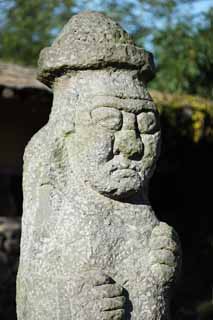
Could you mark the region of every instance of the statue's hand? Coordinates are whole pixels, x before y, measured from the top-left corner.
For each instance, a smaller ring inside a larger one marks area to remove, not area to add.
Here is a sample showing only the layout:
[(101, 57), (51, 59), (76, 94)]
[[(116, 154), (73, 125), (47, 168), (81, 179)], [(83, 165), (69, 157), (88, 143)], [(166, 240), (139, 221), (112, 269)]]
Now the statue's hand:
[(165, 223), (161, 222), (160, 224), (153, 229), (149, 243), (150, 248), (149, 257), (150, 266), (150, 270), (153, 276), (159, 282), (157, 283), (165, 284), (176, 281), (179, 275), (181, 266), (181, 248), (179, 240), (177, 234), (173, 228), (169, 226)]
[(126, 299), (124, 295), (123, 288), (119, 285), (114, 282), (110, 277), (104, 274), (99, 275), (96, 279), (94, 279), (92, 292), (98, 308), (101, 314), (101, 319), (106, 320), (120, 320), (124, 318), (125, 310), (125, 303)]
[(87, 272), (87, 277), (88, 277), (81, 290), (85, 299), (84, 308), (87, 313), (85, 319), (98, 320), (120, 320), (124, 319), (125, 315), (125, 307), (126, 299), (124, 295), (124, 290), (120, 285), (116, 284), (114, 280), (105, 274), (101, 272), (93, 271)]

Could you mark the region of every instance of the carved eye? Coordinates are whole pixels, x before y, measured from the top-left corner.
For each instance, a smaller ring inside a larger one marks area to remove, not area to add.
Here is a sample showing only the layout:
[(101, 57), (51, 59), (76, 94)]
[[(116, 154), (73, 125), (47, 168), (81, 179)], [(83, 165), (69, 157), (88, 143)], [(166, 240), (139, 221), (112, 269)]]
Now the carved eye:
[(143, 112), (137, 116), (138, 127), (140, 132), (143, 133), (152, 133), (157, 130), (158, 130), (158, 120), (156, 114), (153, 112)]
[(101, 126), (111, 130), (118, 130), (121, 128), (122, 124), (122, 115), (120, 111), (113, 108), (107, 107), (98, 107), (91, 112), (91, 116), (95, 124), (101, 125)]

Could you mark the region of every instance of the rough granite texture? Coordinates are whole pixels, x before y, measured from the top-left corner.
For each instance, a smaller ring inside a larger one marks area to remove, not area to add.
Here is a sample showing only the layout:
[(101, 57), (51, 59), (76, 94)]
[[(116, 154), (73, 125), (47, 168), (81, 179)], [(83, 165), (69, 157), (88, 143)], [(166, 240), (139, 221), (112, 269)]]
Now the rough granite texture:
[[(148, 199), (148, 184), (158, 158), (160, 146), (160, 128), (157, 110), (144, 84), (145, 80), (139, 66), (143, 64), (143, 55), (138, 55), (138, 49), (131, 43), (133, 50), (128, 57), (114, 50), (115, 41), (111, 34), (118, 34), (118, 42), (128, 46), (131, 42), (128, 35), (110, 19), (98, 13), (81, 13), (70, 20), (52, 46), (41, 53), (40, 64), (40, 77), (46, 84), (50, 74), (53, 82), (54, 99), (52, 110), (48, 123), (31, 140), (25, 150), (23, 183), (24, 197), (20, 264), (17, 281), (17, 308), (18, 320), (118, 320), (123, 319), (142, 320), (169, 320), (169, 304), (173, 288), (180, 270), (180, 245), (175, 231), (165, 223), (158, 221)], [(102, 55), (103, 60), (99, 65), (101, 48), (100, 43), (93, 39), (98, 39), (106, 33), (107, 42), (103, 46), (107, 52), (109, 47), (118, 63), (117, 67), (109, 64), (108, 56)], [(58, 73), (58, 66), (65, 61), (69, 68), (63, 75)], [(124, 59), (130, 59), (131, 65), (123, 64)], [(91, 67), (91, 60), (96, 64), (96, 68)], [(87, 46), (80, 44), (86, 39)]]
[(65, 26), (60, 34), (50, 47), (44, 48), (41, 52), (38, 64), (38, 79), (51, 87), (55, 77), (66, 73), (70, 70), (98, 69), (109, 66), (121, 66), (133, 69), (139, 69), (144, 79), (149, 80), (154, 76), (154, 66), (152, 54), (146, 51), (142, 48), (136, 47), (128, 34), (116, 23), (103, 14), (96, 12), (85, 12), (72, 17)]

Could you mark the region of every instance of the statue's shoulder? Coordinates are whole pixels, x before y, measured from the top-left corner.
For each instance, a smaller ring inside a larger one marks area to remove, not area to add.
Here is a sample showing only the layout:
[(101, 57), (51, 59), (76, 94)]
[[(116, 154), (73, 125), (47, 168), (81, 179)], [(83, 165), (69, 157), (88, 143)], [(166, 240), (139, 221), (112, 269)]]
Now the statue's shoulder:
[(37, 132), (33, 136), (29, 141), (25, 148), (24, 155), (24, 163), (28, 161), (27, 160), (32, 158), (33, 157), (39, 157), (41, 154), (41, 150), (44, 149), (47, 143), (48, 139), (48, 130), (47, 125), (43, 127)]
[(30, 184), (34, 184), (37, 178), (41, 175), (43, 170), (46, 165), (46, 164), (48, 157), (48, 152), (49, 136), (48, 132), (49, 132), (47, 125), (43, 127), (31, 138), (31, 139), (28, 143), (25, 149), (23, 160), (23, 186), (26, 190), (26, 185), (28, 186)]

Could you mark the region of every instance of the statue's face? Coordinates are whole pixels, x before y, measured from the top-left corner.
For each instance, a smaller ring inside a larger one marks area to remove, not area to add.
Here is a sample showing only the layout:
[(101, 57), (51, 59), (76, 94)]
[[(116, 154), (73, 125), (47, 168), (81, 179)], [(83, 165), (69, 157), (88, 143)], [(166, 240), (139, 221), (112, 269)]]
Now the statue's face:
[[(75, 168), (77, 175), (76, 179), (81, 179), (93, 189), (102, 194), (108, 197), (116, 199), (122, 199), (129, 198), (144, 189), (153, 171), (159, 149), (159, 144), (160, 136), (158, 115), (153, 103), (150, 99), (146, 100), (141, 97), (126, 97), (129, 87), (129, 82), (120, 86), (123, 91), (124, 97), (120, 98), (112, 91), (108, 85), (103, 90), (103, 84), (99, 78), (95, 85), (95, 92), (92, 90), (81, 97), (76, 108), (75, 127), (75, 132), (70, 139), (70, 158)], [(134, 79), (131, 78), (132, 84), (134, 88)], [(112, 81), (110, 75), (108, 81)], [(144, 86), (143, 89), (143, 98), (144, 96)]]

